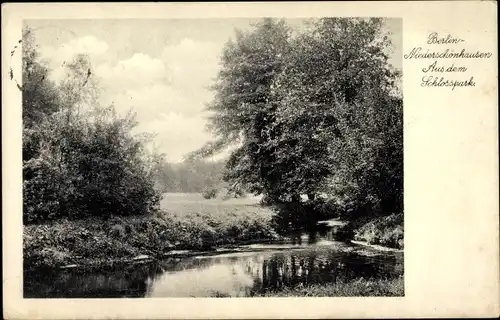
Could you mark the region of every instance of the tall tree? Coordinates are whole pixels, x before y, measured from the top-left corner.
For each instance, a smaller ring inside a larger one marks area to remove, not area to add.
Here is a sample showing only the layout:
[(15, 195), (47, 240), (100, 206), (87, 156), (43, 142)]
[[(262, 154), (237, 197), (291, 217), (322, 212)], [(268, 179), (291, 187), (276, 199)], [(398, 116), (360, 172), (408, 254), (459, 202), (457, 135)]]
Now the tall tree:
[(272, 169), (275, 162), (272, 150), (266, 148), (265, 142), (269, 140), (269, 128), (274, 120), (276, 105), (270, 101), (271, 86), (276, 75), (280, 73), (284, 66), (284, 59), (289, 49), (289, 30), (284, 21), (276, 21), (272, 19), (265, 19), (256, 24), (251, 32), (236, 31), (236, 41), (230, 41), (225, 48), (222, 58), (222, 69), (213, 88), (215, 92), (215, 98), (208, 108), (212, 113), (209, 127), (217, 137), (215, 141), (208, 144), (195, 154), (206, 156), (218, 151), (225, 147), (234, 143), (239, 143), (239, 147), (232, 153), (228, 161), (225, 179), (231, 182), (231, 187), (235, 189), (243, 188), (256, 193), (265, 193), (276, 197), (275, 186), (280, 177), (274, 175)]
[(211, 124), (219, 139), (197, 154), (208, 154), (238, 139), (241, 144), (231, 155), (227, 163), (226, 179), (237, 185), (243, 185), (255, 193), (262, 193), (274, 202), (300, 202), (300, 195), (307, 194), (313, 200), (319, 192), (327, 192), (354, 205), (352, 210), (359, 212), (365, 207), (378, 212), (396, 210), (402, 206), (402, 106), (400, 97), (393, 95), (398, 74), (389, 64), (387, 52), (391, 45), (388, 37), (383, 34), (383, 19), (325, 18), (316, 20), (294, 38), (289, 37), (289, 31), (282, 22), (275, 23), (271, 20), (264, 20), (252, 33), (238, 34), (236, 43), (228, 43), (223, 59), (223, 67), (215, 87), (216, 97), (209, 109), (214, 113)]
[(292, 128), (288, 135), (284, 135), (285, 141), (296, 141), (301, 153), (285, 152), (294, 159), (288, 167), (300, 173), (294, 176), (297, 190), (311, 193), (322, 189), (326, 179), (335, 181), (335, 196), (345, 195), (351, 205), (350, 211), (388, 212), (402, 210), (402, 104), (400, 98), (392, 93), (399, 91), (394, 86), (400, 74), (389, 65), (387, 52), (392, 44), (383, 32), (383, 19), (354, 19), (324, 18), (314, 23), (312, 31), (297, 39), (288, 77), (284, 73), (281, 85), (281, 100), (283, 120), (287, 128)]
[(27, 129), (39, 123), (46, 116), (58, 111), (61, 107), (59, 96), (55, 84), (49, 78), (49, 73), (48, 69), (40, 60), (40, 55), (35, 40), (33, 32), (30, 28), (23, 28), (22, 47), (22, 84), (21, 88), (22, 92), (23, 124)]
[(24, 26), (22, 36), (22, 83), (20, 87), (22, 94), (23, 142), (23, 159), (27, 160), (31, 159), (37, 155), (40, 149), (40, 139), (37, 128), (47, 117), (62, 109), (61, 99), (55, 83), (50, 80), (48, 68), (40, 61), (40, 56), (33, 32), (30, 28)]

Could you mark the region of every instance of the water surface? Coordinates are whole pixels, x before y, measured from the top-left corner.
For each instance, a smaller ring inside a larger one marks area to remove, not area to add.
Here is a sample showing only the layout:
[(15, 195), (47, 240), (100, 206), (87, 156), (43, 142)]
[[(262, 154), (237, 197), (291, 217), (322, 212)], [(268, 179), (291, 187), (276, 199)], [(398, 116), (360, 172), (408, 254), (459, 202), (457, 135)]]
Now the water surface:
[(235, 252), (215, 252), (186, 257), (169, 257), (162, 261), (133, 264), (118, 270), (82, 274), (76, 270), (66, 270), (25, 274), (24, 285), (24, 294), (26, 298), (107, 298), (130, 297), (211, 297), (215, 296), (250, 297), (261, 292), (281, 290), (286, 287), (319, 283), (331, 283), (346, 282), (361, 278), (370, 279), (390, 279), (403, 275), (403, 253), (396, 251), (381, 251), (363, 245), (342, 243), (331, 240), (331, 234), (327, 229), (321, 232), (299, 233), (291, 235), (287, 243), (256, 244), (237, 247)]

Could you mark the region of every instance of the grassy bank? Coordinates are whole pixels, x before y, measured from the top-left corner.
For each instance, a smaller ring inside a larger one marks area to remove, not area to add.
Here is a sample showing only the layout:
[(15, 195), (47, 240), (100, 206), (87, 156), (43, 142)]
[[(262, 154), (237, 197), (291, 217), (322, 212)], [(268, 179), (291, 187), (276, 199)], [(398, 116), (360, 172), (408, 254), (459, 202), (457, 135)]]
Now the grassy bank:
[(273, 239), (278, 237), (271, 226), (272, 212), (263, 208), (245, 203), (195, 202), (173, 201), (170, 210), (146, 216), (114, 217), (110, 219), (90, 218), (79, 220), (61, 220), (24, 226), (23, 249), (25, 269), (60, 266), (72, 264), (100, 267), (130, 260), (140, 255), (148, 255), (152, 257), (160, 257), (169, 251), (183, 249), (206, 250), (218, 246), (234, 244), (250, 240), (257, 240)]
[(354, 231), (354, 240), (366, 242), (366, 243), (376, 245), (399, 249), (404, 249), (404, 218), (403, 214), (395, 214), (375, 219), (363, 224)]
[[(368, 279), (357, 279), (353, 281), (345, 283), (339, 283), (319, 284), (308, 286), (298, 286), (294, 288), (283, 288), (282, 290), (265, 292), (266, 293), (257, 294), (256, 297), (339, 297), (380, 296), (404, 296), (404, 281), (403, 276), (389, 280), (381, 279), (372, 280)], [(212, 297), (227, 297), (229, 296), (215, 292)]]
[(404, 281), (402, 277), (390, 280), (372, 280), (358, 279), (347, 283), (325, 284), (308, 286), (304, 286), (293, 288), (285, 288), (284, 290), (276, 292), (269, 292), (261, 295), (265, 297), (295, 297), (299, 296), (310, 297), (343, 297), (366, 296), (404, 296)]
[[(25, 225), (23, 241), (25, 269), (62, 266), (74, 264), (91, 268), (101, 269), (106, 267), (129, 262), (135, 257), (145, 255), (155, 258), (160, 258), (166, 253), (173, 250), (209, 250), (215, 247), (235, 245), (250, 241), (255, 242), (274, 239), (278, 237), (273, 227), (273, 211), (258, 205), (258, 199), (251, 198), (231, 199), (227, 200), (215, 199), (206, 200), (199, 194), (167, 194), (161, 202), (161, 211), (152, 215), (103, 218), (93, 217), (77, 220), (62, 219), (38, 224)], [(403, 248), (403, 215), (394, 215), (367, 222), (353, 230), (351, 224), (337, 234), (338, 240), (356, 240), (396, 248)]]

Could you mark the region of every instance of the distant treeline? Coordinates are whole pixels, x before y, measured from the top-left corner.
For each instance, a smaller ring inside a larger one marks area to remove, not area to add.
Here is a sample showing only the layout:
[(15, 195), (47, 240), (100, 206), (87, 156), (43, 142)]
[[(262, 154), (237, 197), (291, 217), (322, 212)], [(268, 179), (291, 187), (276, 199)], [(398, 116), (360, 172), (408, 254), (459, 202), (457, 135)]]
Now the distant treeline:
[(223, 182), (222, 177), (225, 164), (225, 161), (209, 161), (197, 160), (195, 161), (186, 161), (179, 163), (171, 163), (163, 162), (159, 167), (155, 174), (156, 187), (163, 192), (199, 193), (209, 188), (223, 188), (227, 184)]

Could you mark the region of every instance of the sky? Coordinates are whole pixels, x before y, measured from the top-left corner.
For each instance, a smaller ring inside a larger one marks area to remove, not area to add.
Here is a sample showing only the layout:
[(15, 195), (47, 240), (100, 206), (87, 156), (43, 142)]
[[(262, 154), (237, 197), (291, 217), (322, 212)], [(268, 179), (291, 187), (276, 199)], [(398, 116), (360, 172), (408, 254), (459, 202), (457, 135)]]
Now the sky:
[[(208, 89), (219, 70), (219, 59), (226, 42), (233, 37), (235, 28), (246, 30), (258, 19), (237, 19), (218, 19), (98, 20), (30, 20), (25, 23), (32, 28), (42, 57), (47, 61), (52, 72), (51, 78), (57, 82), (63, 76), (62, 66), (65, 61), (70, 61), (75, 54), (83, 53), (89, 56), (101, 89), (100, 101), (104, 106), (113, 103), (118, 112), (127, 112), (131, 107), (136, 112), (138, 123), (137, 132), (146, 132), (155, 133), (154, 144), (157, 149), (166, 154), (168, 162), (181, 162), (184, 155), (200, 147), (213, 138), (209, 132), (205, 131), (206, 119), (205, 107), (214, 94)], [(390, 61), (397, 69), (402, 67), (402, 23), (400, 19), (390, 19), (387, 24), (394, 47)], [(295, 19), (286, 21), (292, 26), (299, 26), (304, 20)]]

